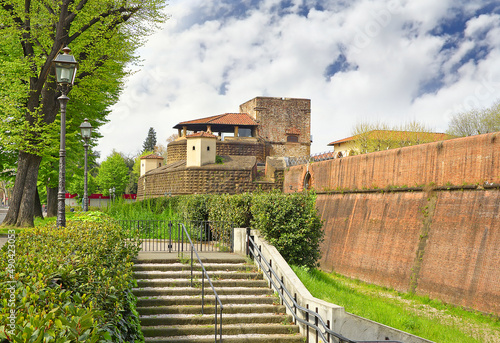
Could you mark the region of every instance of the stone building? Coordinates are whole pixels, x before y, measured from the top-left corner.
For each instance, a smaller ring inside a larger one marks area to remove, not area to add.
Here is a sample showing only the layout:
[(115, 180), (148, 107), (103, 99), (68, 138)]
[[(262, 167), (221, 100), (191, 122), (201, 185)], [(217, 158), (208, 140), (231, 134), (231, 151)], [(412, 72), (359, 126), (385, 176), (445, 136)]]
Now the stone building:
[(257, 97), (240, 105), (240, 113), (228, 113), (181, 122), (173, 127), (178, 130), (179, 138), (167, 145), (167, 160), (165, 165), (141, 173), (138, 185), (138, 199), (161, 196), (166, 194), (225, 193), (230, 194), (258, 190), (282, 189), (284, 170), (286, 166), (285, 157), (298, 156), (308, 156), (310, 152), (310, 99), (262, 97)]

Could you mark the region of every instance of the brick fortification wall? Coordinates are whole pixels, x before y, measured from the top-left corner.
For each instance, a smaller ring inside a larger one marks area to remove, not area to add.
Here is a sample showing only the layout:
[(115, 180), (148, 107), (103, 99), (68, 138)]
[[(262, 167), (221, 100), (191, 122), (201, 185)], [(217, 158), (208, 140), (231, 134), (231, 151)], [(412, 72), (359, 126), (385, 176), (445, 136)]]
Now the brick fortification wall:
[[(393, 187), (411, 187), (434, 184), (439, 186), (473, 184), (480, 182), (500, 183), (500, 132), (425, 144), (344, 158), (311, 164), (309, 168), (312, 178), (312, 185), (317, 191), (365, 189)], [(305, 166), (292, 168), (286, 180), (292, 185), (301, 185), (305, 172)], [(290, 185), (285, 182), (285, 190)]]
[[(173, 195), (194, 194), (235, 194), (260, 190), (268, 191), (274, 189), (282, 189), (283, 185), (283, 171), (275, 171), (275, 182), (264, 182), (253, 181), (253, 177), (256, 173), (256, 170), (213, 170), (205, 168), (191, 168), (193, 167), (180, 170), (158, 173), (147, 174), (139, 179), (138, 186), (137, 200), (143, 200), (147, 198), (164, 196), (166, 192)], [(144, 181), (147, 176), (147, 182)]]
[[(267, 156), (305, 156), (310, 154), (310, 99), (305, 99), (266, 97), (257, 97), (240, 105), (240, 112), (247, 113), (255, 119), (259, 124), (257, 135), (268, 143), (267, 150)], [(296, 135), (298, 138), (298, 142), (287, 142), (288, 135)]]
[[(313, 187), (318, 191), (317, 207), (324, 221), (325, 239), (322, 248), (321, 266), (324, 270), (337, 272), (352, 277), (404, 291), (412, 291), (455, 304), (485, 312), (500, 314), (500, 208), (500, 133), (496, 133), (453, 140), (310, 164), (309, 171)], [(285, 175), (284, 189), (301, 190), (307, 166), (291, 167)], [(416, 185), (427, 185), (422, 187), (408, 188)]]
[[(255, 156), (258, 162), (265, 162), (265, 143), (259, 142), (224, 141), (217, 141), (216, 148), (216, 154), (220, 156), (226, 156), (230, 155), (241, 156)], [(186, 140), (179, 140), (168, 144), (167, 151), (167, 164), (186, 160)]]

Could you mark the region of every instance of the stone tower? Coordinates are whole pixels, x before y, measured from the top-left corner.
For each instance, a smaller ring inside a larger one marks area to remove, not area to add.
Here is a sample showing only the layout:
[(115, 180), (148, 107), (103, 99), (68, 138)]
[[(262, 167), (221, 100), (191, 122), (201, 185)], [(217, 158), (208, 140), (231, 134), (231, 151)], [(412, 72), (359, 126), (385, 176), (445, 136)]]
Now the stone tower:
[(310, 155), (310, 147), (311, 143), (310, 134), (311, 112), (309, 99), (265, 97), (257, 97), (240, 105), (240, 112), (247, 113), (259, 123), (257, 136), (266, 142), (266, 156), (306, 156)]

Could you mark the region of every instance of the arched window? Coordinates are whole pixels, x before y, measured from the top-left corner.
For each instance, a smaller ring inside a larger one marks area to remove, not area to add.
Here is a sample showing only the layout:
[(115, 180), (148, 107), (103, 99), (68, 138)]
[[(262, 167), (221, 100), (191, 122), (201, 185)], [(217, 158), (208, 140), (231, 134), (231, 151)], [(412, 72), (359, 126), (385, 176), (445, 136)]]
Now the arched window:
[(287, 138), (287, 142), (291, 142), (298, 143), (298, 136), (296, 135), (288, 135)]
[(307, 172), (304, 178), (303, 187), (304, 190), (309, 190), (311, 187), (311, 174), (308, 172)]

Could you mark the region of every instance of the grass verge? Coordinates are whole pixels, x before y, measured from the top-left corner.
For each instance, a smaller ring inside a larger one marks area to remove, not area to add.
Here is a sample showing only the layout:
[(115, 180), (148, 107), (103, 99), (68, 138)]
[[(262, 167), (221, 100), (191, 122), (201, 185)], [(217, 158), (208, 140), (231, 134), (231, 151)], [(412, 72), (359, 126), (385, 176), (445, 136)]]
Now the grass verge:
[(344, 307), (347, 312), (375, 321), (412, 334), (439, 343), (460, 343), (464, 342), (493, 343), (500, 343), (500, 322), (499, 318), (469, 311), (434, 300), (412, 294), (401, 293), (396, 291), (344, 277), (337, 274), (331, 274), (316, 270), (307, 270), (297, 267), (292, 268), (311, 293), (315, 297)]

